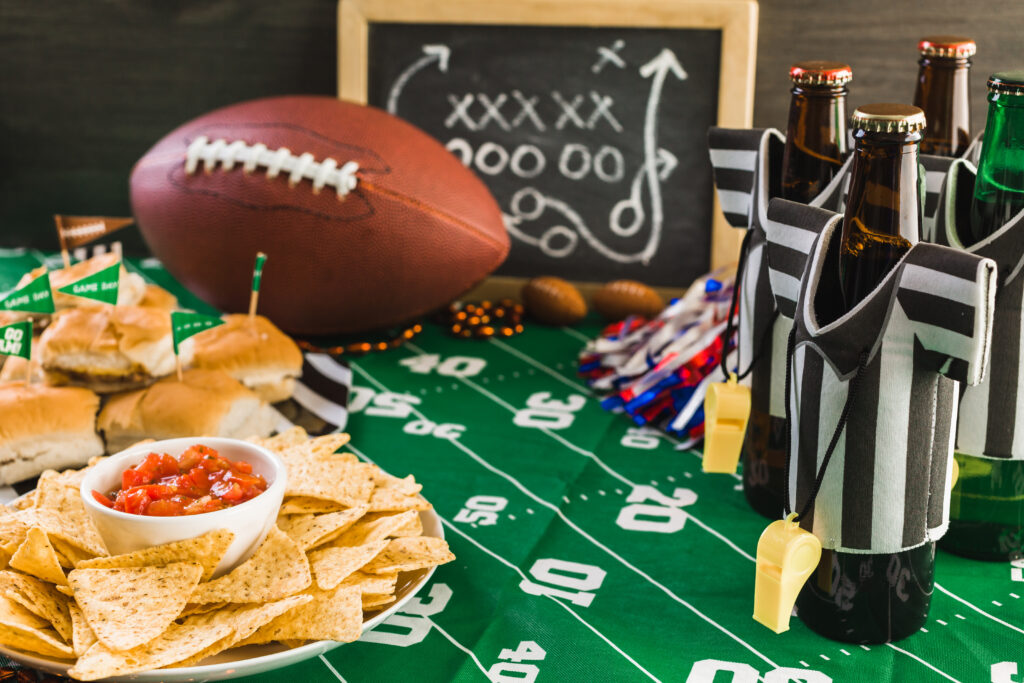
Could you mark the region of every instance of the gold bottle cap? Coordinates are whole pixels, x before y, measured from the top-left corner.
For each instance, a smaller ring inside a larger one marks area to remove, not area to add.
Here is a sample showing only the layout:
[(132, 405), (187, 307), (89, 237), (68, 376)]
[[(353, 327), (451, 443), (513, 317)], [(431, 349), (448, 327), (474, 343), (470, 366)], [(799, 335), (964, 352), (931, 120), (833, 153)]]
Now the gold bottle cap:
[(860, 106), (853, 113), (853, 128), (873, 132), (900, 133), (907, 133), (919, 131), (925, 127), (926, 123), (925, 115), (922, 109), (912, 105), (893, 103), (881, 103)]
[(849, 83), (853, 78), (851, 66), (842, 62), (826, 61), (803, 61), (793, 64), (790, 68), (790, 78), (795, 84), (804, 85), (813, 85), (839, 86)]
[(961, 36), (943, 35), (923, 37), (918, 44), (918, 49), (921, 55), (931, 57), (958, 58), (968, 58), (975, 55), (977, 47), (973, 39)]
[(993, 74), (989, 77), (987, 84), (989, 92), (1017, 96), (1024, 95), (1024, 70), (1016, 70), (1014, 71), (1006, 71)]

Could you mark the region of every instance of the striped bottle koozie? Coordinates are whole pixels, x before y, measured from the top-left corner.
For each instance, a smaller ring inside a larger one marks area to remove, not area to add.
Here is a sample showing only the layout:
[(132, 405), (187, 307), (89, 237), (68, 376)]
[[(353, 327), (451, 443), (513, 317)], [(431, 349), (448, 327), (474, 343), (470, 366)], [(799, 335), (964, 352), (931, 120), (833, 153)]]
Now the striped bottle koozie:
[[(823, 479), (819, 494), (800, 524), (818, 536), (824, 548), (853, 553), (896, 553), (939, 539), (948, 527), (953, 427), (956, 411), (956, 381), (977, 385), (985, 373), (992, 330), (996, 265), (992, 260), (924, 242), (914, 246), (871, 294), (853, 309), (832, 322), (818, 319), (818, 300), (837, 295), (837, 260), (842, 224), (839, 215), (780, 200), (773, 200), (767, 225), (768, 268), (780, 309), (794, 312), (794, 341), (791, 376), (791, 435), (789, 497), (791, 508), (799, 511), (810, 497), (822, 457), (846, 403), (849, 386), (864, 353), (866, 359), (846, 425)], [(800, 269), (800, 244), (806, 244), (806, 233), (820, 233), (806, 257), (794, 298), (794, 272)]]
[(956, 443), (957, 450), (970, 455), (998, 459), (1024, 460), (1024, 364), (1022, 358), (1024, 339), (1024, 278), (1020, 275), (1024, 262), (1024, 211), (987, 238), (969, 247), (964, 247), (958, 236), (958, 227), (968, 220), (976, 172), (976, 167), (964, 158), (952, 163), (944, 184), (936, 226), (936, 241), (978, 256), (990, 258), (997, 263), (999, 293), (996, 299), (989, 371), (978, 386), (965, 387), (962, 393)]

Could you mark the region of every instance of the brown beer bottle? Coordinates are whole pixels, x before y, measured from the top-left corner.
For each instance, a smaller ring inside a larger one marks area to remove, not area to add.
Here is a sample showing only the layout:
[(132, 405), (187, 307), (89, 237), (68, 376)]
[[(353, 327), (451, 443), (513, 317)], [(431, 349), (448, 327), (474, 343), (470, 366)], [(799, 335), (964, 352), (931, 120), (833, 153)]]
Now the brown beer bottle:
[(846, 103), (847, 85), (852, 79), (852, 70), (848, 64), (828, 61), (806, 61), (793, 64), (789, 70), (793, 85), (782, 165), (781, 197), (806, 204), (821, 192), (837, 173), (845, 160), (848, 152)]
[[(918, 152), (926, 117), (919, 108), (902, 104), (875, 104), (856, 108), (853, 119), (855, 146), (848, 203), (843, 223), (839, 262), (839, 282), (843, 300), (825, 313), (833, 321), (866, 297), (918, 239), (921, 228), (921, 200)], [(799, 617), (810, 629), (833, 640), (863, 643), (896, 641), (917, 631), (926, 621), (933, 589), (935, 542), (929, 542), (898, 553), (866, 554), (824, 550), (817, 569), (804, 586), (796, 603)]]
[(920, 144), (921, 153), (952, 157), (961, 155), (970, 144), (970, 129), (969, 72), (972, 57), (976, 51), (976, 41), (966, 37), (939, 35), (926, 37), (919, 41), (920, 65), (913, 103), (925, 112), (927, 126)]
[(926, 118), (920, 108), (904, 104), (875, 104), (856, 108), (853, 119), (855, 144), (851, 181), (842, 229), (842, 241), (839, 258), (839, 272), (843, 309), (840, 315), (850, 310), (872, 291), (910, 247), (919, 240), (922, 221), (922, 204), (919, 150)]
[[(773, 189), (772, 195), (806, 204), (821, 192), (839, 171), (848, 156), (846, 100), (848, 84), (852, 78), (852, 71), (848, 64), (828, 61), (805, 61), (791, 65), (792, 95), (782, 165), (781, 188)], [(787, 486), (785, 474), (786, 446), (785, 417), (772, 415), (767, 411), (753, 408), (741, 453), (743, 489), (748, 502), (755, 511), (774, 520), (782, 514)], [(753, 383), (768, 381), (767, 374), (754, 373)]]

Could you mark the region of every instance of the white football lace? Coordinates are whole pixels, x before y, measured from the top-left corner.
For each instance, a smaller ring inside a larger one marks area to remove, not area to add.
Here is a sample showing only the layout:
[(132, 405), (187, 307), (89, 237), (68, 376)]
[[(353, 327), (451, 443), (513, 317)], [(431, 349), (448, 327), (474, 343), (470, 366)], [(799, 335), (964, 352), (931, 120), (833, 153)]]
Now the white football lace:
[(330, 157), (318, 162), (310, 152), (296, 156), (287, 148), (272, 150), (262, 143), (249, 144), (240, 140), (229, 142), (223, 138), (211, 141), (205, 136), (200, 136), (189, 145), (186, 153), (185, 172), (190, 175), (196, 171), (201, 161), (205, 172), (212, 172), (219, 163), (225, 171), (230, 171), (237, 163), (241, 163), (245, 173), (251, 173), (258, 167), (265, 167), (268, 178), (275, 178), (283, 171), (287, 173), (289, 185), (293, 187), (304, 179), (311, 179), (314, 193), (318, 193), (326, 186), (334, 187), (339, 198), (343, 198), (357, 186), (358, 162), (348, 161), (339, 167), (337, 161)]

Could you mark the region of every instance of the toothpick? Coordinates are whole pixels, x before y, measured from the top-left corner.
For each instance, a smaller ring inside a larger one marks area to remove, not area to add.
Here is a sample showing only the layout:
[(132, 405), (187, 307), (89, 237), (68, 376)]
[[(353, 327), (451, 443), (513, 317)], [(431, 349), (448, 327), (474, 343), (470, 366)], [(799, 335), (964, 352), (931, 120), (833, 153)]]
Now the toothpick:
[[(30, 337), (28, 341), (29, 345), (29, 357), (26, 362), (27, 367), (25, 383), (27, 387), (32, 383), (33, 367), (32, 349), (31, 347), (32, 343), (31, 328), (30, 329)], [(28, 317), (28, 321), (31, 327), (34, 325), (34, 321), (32, 317)]]
[(176, 371), (178, 382), (183, 381), (183, 376), (182, 365), (180, 355), (175, 354), (176, 362)]
[(257, 308), (263, 266), (266, 260), (266, 254), (262, 252), (257, 252), (254, 269), (248, 315), (250, 322), (254, 319)]

